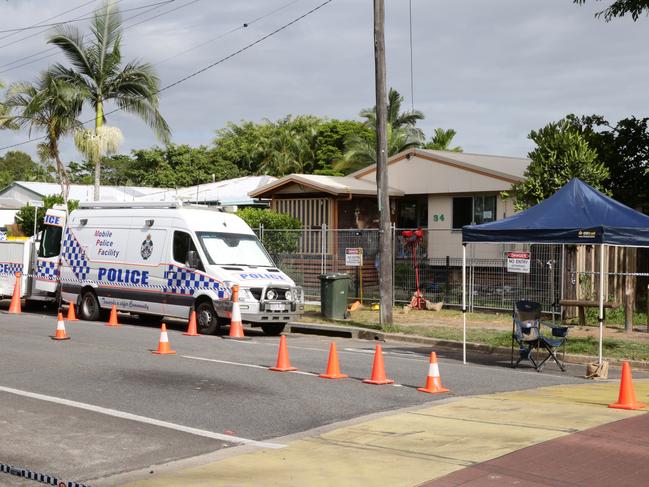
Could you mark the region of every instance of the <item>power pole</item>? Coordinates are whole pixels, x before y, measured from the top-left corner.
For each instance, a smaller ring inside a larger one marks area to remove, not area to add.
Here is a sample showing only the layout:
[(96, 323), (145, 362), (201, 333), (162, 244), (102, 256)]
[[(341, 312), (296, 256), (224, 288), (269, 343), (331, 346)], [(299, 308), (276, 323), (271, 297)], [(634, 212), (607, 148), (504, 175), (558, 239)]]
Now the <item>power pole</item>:
[(393, 288), (392, 261), (393, 257), (389, 194), (388, 189), (387, 158), (387, 101), (385, 51), (384, 26), (385, 11), (384, 0), (374, 0), (374, 37), (375, 59), (376, 101), (376, 139), (377, 143), (376, 152), (377, 172), (376, 170), (380, 234), (379, 239), (379, 263), (380, 321), (382, 326), (392, 324)]

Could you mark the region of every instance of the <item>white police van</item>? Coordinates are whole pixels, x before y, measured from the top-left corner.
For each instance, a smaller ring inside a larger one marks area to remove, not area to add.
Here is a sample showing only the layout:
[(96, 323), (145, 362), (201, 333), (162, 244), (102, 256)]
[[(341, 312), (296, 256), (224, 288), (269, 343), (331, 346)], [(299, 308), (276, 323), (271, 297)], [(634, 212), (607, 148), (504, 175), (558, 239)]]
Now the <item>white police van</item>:
[(216, 334), (222, 325), (229, 323), (231, 288), (235, 283), (240, 286), (239, 297), (242, 321), (260, 327), (268, 334), (280, 334), (287, 322), (301, 315), (304, 310), (304, 293), (287, 275), (278, 269), (249, 226), (240, 218), (216, 208), (175, 202), (107, 203), (83, 203), (65, 219), (65, 212), (56, 209), (48, 210), (34, 268), (35, 275), (34, 294), (55, 295), (59, 290), (64, 301), (75, 302), (81, 319), (98, 320), (114, 305), (118, 310), (127, 311), (147, 318), (168, 316), (186, 319), (192, 310), (196, 310), (199, 333)]

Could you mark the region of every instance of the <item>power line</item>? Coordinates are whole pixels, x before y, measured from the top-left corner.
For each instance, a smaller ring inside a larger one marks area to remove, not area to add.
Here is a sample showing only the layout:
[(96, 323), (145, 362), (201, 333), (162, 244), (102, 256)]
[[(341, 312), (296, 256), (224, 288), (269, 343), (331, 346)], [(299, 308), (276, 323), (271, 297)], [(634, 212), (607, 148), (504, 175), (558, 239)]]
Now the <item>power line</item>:
[[(54, 56), (60, 52), (58, 47), (54, 46), (28, 56), (23, 57), (0, 66), (2, 68), (14, 65), (14, 66), (0, 71), (1, 74), (23, 67)], [(192, 0), (192, 1), (154, 16), (133, 24), (124, 26), (123, 31), (127, 30), (130, 28), (141, 24), (185, 7), (201, 0)], [(177, 0), (172, 0), (153, 4), (154, 6), (142, 12), (136, 14), (124, 19), (124, 23), (148, 13)], [(46, 53), (50, 53), (27, 62), (21, 62), (26, 60)], [(15, 65), (20, 62), (22, 64)]]
[[(47, 24), (39, 24), (26, 27), (12, 29), (0, 30), (0, 33), (17, 32), (25, 31), (43, 27), (52, 27), (71, 23), (86, 20), (92, 19), (98, 16), (103, 17), (110, 15), (110, 13), (102, 14), (98, 14), (96, 13), (91, 16), (83, 17), (79, 17), (71, 20), (51, 23)], [(167, 0), (153, 4), (150, 4), (131, 8), (122, 10), (124, 12), (139, 10), (158, 5), (166, 4), (176, 1), (174, 0)]]
[(256, 18), (251, 21), (242, 24), (205, 41), (178, 52), (152, 64), (157, 65), (163, 64), (181, 55), (204, 46), (221, 39), (238, 31), (246, 28), (254, 24), (263, 19), (271, 16), (278, 12), (283, 10), (296, 3), (297, 3), (303, 0), (293, 0)]
[(409, 32), (410, 54), (410, 74), (411, 96), (411, 108), (414, 113), (414, 86), (413, 63), (413, 40), (412, 17), (412, 0), (409, 0)]
[[(92, 0), (88, 1), (61, 13), (55, 15), (43, 20), (39, 21), (40, 22), (47, 22), (61, 16), (88, 5), (97, 1), (98, 0)], [(0, 41), (6, 38), (11, 37), (17, 33), (18, 32), (14, 32), (4, 36), (0, 37)], [(32, 26), (36, 25), (37, 24), (32, 24)]]
[[(22, 41), (39, 35), (48, 31), (50, 28), (46, 28), (25, 36), (15, 40), (2, 45), (0, 45), (0, 49), (16, 44)], [(115, 5), (121, 2), (123, 0), (115, 0)], [(100, 9), (93, 9), (91, 12), (97, 12)], [(87, 14), (91, 13), (89, 12), (82, 15), (84, 16), (89, 15)], [(73, 22), (77, 18), (71, 19)]]
[[(333, 1), (334, 0), (327, 0), (308, 11), (285, 24), (228, 55), (173, 82), (157, 90), (154, 94), (158, 94), (174, 87), (230, 59), (246, 51), (269, 38), (277, 34), (300, 21), (310, 15), (314, 13)], [(22, 142), (0, 147), (0, 150), (5, 150), (24, 145), (36, 141), (45, 139), (45, 136), (29, 139)], [(123, 110), (127, 107), (119, 107), (103, 114), (106, 116)], [(81, 123), (83, 125), (96, 121), (94, 117)]]

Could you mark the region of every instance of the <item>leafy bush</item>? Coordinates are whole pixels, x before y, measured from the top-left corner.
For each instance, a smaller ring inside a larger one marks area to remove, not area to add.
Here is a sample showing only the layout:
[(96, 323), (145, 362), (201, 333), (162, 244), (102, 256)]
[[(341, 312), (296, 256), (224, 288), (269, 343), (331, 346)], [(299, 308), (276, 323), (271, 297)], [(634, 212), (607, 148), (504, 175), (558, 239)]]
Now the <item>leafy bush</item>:
[(253, 208), (243, 208), (237, 212), (237, 215), (243, 219), (253, 230), (257, 231), (261, 224), (264, 229), (261, 241), (269, 253), (273, 256), (284, 253), (296, 253), (299, 247), (299, 240), (300, 232), (298, 231), (301, 227), (300, 221), (287, 214), (265, 209)]
[[(32, 236), (34, 231), (35, 207), (28, 205), (21, 208), (16, 215), (16, 220), (22, 231), (25, 236)], [(44, 223), (43, 223), (45, 214), (47, 210), (58, 204), (63, 204), (63, 197), (59, 195), (53, 195), (43, 197), (44, 208), (38, 208), (38, 221), (37, 232), (39, 232), (43, 229)], [(68, 210), (72, 211), (78, 207), (79, 201), (75, 200), (68, 200)]]

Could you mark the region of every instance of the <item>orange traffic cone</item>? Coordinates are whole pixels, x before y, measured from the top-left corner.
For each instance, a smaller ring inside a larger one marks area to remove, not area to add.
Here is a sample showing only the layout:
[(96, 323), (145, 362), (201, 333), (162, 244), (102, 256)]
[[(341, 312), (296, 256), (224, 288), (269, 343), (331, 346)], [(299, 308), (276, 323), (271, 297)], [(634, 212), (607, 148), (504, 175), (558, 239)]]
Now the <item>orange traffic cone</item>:
[(431, 352), (429, 365), (429, 369), (425, 387), (418, 388), (417, 390), (419, 391), (433, 394), (438, 393), (449, 392), (449, 389), (443, 387), (442, 384), (438, 366), (437, 357), (435, 352)]
[(120, 326), (117, 319), (117, 312), (116, 307), (113, 303), (111, 310), (109, 320), (105, 325), (105, 326), (118, 327)]
[(66, 334), (65, 326), (61, 312), (58, 312), (57, 319), (57, 326), (56, 331), (54, 336), (51, 336), (52, 339), (57, 340), (67, 340), (71, 338)]
[(294, 371), (298, 369), (291, 366), (288, 351), (286, 340), (286, 336), (282, 335), (280, 338), (279, 348), (277, 362), (275, 367), (270, 367), (269, 370), (283, 372)]
[(376, 348), (374, 360), (373, 365), (371, 378), (363, 380), (364, 383), (374, 384), (379, 385), (390, 384), (394, 383), (394, 380), (388, 379), (387, 380), (385, 371), (381, 345), (377, 345)]
[(176, 351), (171, 349), (169, 341), (166, 327), (165, 323), (162, 323), (160, 336), (158, 348), (156, 351), (152, 351), (152, 353), (157, 354), (176, 354)]
[(342, 374), (340, 371), (338, 356), (335, 342), (331, 342), (329, 355), (327, 368), (326, 373), (318, 375), (319, 377), (329, 379), (341, 379), (349, 377), (347, 374)]
[(197, 332), (196, 313), (193, 309), (190, 315), (190, 316), (188, 324), (188, 328), (187, 331), (182, 335), (191, 336), (199, 336), (201, 335)]
[(245, 336), (242, 324), (241, 314), (238, 299), (239, 285), (232, 285), (232, 301), (231, 322), (228, 336), (224, 336), (221, 338), (239, 340), (249, 340), (250, 338)]
[(78, 321), (78, 319), (76, 316), (74, 304), (73, 302), (70, 302), (66, 319), (68, 321)]
[(21, 314), (21, 292), (20, 281), (23, 273), (17, 272), (15, 275), (16, 279), (12, 297), (9, 308), (8, 313), (13, 314)]
[(625, 409), (630, 410), (636, 410), (645, 408), (646, 404), (637, 402), (632, 381), (631, 367), (627, 361), (623, 362), (620, 388), (618, 402), (608, 405), (609, 408)]

